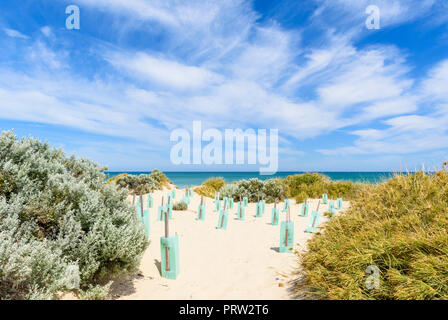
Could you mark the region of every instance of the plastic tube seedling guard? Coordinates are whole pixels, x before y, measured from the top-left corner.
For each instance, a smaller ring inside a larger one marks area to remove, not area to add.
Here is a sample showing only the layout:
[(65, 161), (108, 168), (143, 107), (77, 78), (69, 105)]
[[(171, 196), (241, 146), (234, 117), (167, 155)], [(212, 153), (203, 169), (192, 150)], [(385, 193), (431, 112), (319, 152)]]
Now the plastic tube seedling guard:
[(288, 199), (286, 199), (284, 203), (284, 206), (282, 212), (287, 212), (289, 210), (290, 206), (290, 200)]
[[(328, 212), (334, 215), (335, 214), (336, 214), (335, 204), (332, 197), (330, 201), (329, 200)], [(330, 220), (332, 217), (333, 216), (330, 216)]]
[(336, 209), (338, 210), (342, 210), (343, 206), (343, 201), (341, 197), (338, 197), (336, 201)]
[(256, 204), (256, 217), (262, 217), (262, 204), (259, 199), (259, 196), (258, 198), (258, 202)]
[(323, 204), (327, 204), (328, 202), (328, 195), (327, 194), (323, 194), (322, 197), (322, 202)]
[(203, 201), (203, 196), (201, 196), (201, 201), (198, 207), (198, 213), (197, 220), (205, 220), (205, 205)]
[(220, 211), (221, 207), (221, 201), (219, 197), (219, 193), (218, 192), (218, 197), (215, 201), (215, 211), (218, 212)]
[(219, 229), (226, 230), (228, 221), (228, 212), (227, 212), (225, 204), (222, 210), (220, 210), (218, 224), (217, 229)]
[(245, 207), (249, 206), (248, 205), (248, 197), (243, 197), (243, 202)]
[(290, 209), (288, 209), (288, 211), (286, 215), (286, 221), (282, 221), (280, 231), (280, 241), (279, 252), (282, 253), (288, 252), (292, 252), (294, 247), (294, 223), (290, 218)]
[(168, 213), (165, 209), (164, 213), (165, 229), (165, 237), (160, 237), (161, 255), (161, 269), (162, 277), (169, 279), (176, 279), (179, 273), (179, 239), (178, 235), (173, 236), (169, 237), (169, 222)]
[(307, 217), (309, 212), (309, 204), (307, 203), (307, 199), (305, 199), (305, 201), (301, 208), (301, 212), (300, 216), (305, 217)]
[(143, 197), (140, 193), (139, 197), (138, 206), (139, 204), (140, 212), (140, 218), (143, 223), (144, 218), (144, 214), (143, 201)]
[(275, 226), (279, 224), (279, 209), (276, 207), (277, 203), (277, 199), (275, 199), (274, 206), (274, 208), (272, 210), (271, 220), (271, 224)]
[(150, 234), (150, 214), (149, 209), (145, 209), (144, 211), (143, 209), (143, 220), (145, 231), (146, 236), (149, 236)]
[(164, 214), (166, 207), (164, 205), (164, 198), (162, 195), (162, 200), (161, 204), (158, 208), (157, 219), (159, 221), (164, 221)]
[(186, 203), (188, 206), (190, 203), (190, 199), (188, 190), (186, 190), (182, 201)]
[(244, 201), (243, 203), (240, 196), (240, 200), (237, 205), (237, 219), (243, 221), (245, 218), (245, 210)]
[(318, 224), (319, 226), (319, 222), (321, 215), (320, 211), (319, 213), (320, 200), (319, 199), (318, 205), (316, 211), (312, 211), (308, 225), (307, 230), (306, 228), (305, 232), (311, 233), (315, 233), (318, 231), (317, 228)]
[(172, 198), (170, 193), (168, 196), (168, 201), (166, 206), (166, 210), (168, 210), (169, 218), (170, 219), (172, 219), (172, 217), (173, 203)]
[(151, 193), (148, 193), (147, 200), (147, 204), (148, 208), (153, 208), (153, 204), (154, 202), (153, 197)]
[(194, 195), (193, 188), (191, 187), (190, 186), (187, 190), (188, 197), (193, 197)]

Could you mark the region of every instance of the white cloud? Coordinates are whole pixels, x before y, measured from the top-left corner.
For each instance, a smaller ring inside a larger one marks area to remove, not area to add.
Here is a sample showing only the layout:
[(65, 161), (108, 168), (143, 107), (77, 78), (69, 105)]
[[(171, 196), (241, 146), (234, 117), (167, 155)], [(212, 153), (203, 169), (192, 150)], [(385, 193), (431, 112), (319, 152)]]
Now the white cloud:
[(16, 30), (7, 28), (3, 28), (4, 32), (10, 37), (17, 38), (25, 39), (29, 39), (29, 37)]
[(50, 27), (49, 26), (45, 26), (40, 29), (40, 30), (42, 33), (43, 34), (47, 37), (50, 37), (52, 35), (52, 31)]
[[(332, 149), (325, 149), (317, 150), (324, 154), (329, 155), (354, 154), (407, 154), (448, 148), (448, 95), (443, 84), (448, 78), (448, 59), (440, 63), (431, 70), (426, 78), (421, 82), (419, 90), (419, 96), (413, 97), (411, 101), (403, 105), (399, 104), (398, 107), (402, 106), (403, 110), (409, 112), (418, 111), (416, 104), (426, 101), (430, 102), (432, 106), (432, 111), (428, 112), (424, 115), (418, 114), (411, 114), (392, 118), (382, 121), (387, 129), (368, 129), (353, 131), (352, 134), (358, 137), (354, 142), (352, 146)], [(394, 106), (382, 105), (385, 109), (397, 110), (391, 108)]]
[(141, 52), (136, 54), (112, 54), (106, 58), (110, 63), (116, 67), (121, 68), (128, 73), (132, 75), (136, 75), (144, 79), (152, 81), (167, 87), (182, 89), (200, 88), (207, 85), (211, 85), (220, 81), (220, 77), (207, 69), (199, 67), (186, 65), (179, 62), (151, 56), (145, 53)]
[[(205, 127), (228, 128), (278, 128), (281, 135), (281, 152), (292, 157), (302, 155), (301, 151), (291, 151), (290, 140), (303, 140), (352, 126), (363, 128), (350, 132), (356, 137), (353, 145), (320, 151), (326, 154), (348, 154), (405, 153), (444, 147), (446, 119), (435, 114), (421, 115), (419, 107), (422, 97), (441, 100), (439, 108), (446, 108), (448, 101), (443, 85), (448, 80), (448, 63), (441, 64), (433, 70), (420, 90), (425, 93), (418, 95), (414, 92), (416, 84), (409, 74), (410, 68), (403, 53), (393, 46), (355, 47), (353, 39), (358, 32), (340, 31), (337, 25), (315, 44), (305, 48), (301, 42), (303, 30), (286, 30), (273, 21), (260, 23), (247, 1), (184, 1), (102, 0), (95, 1), (79, 0), (82, 5), (97, 8), (104, 12), (125, 16), (124, 22), (140, 28), (143, 23), (151, 23), (150, 34), (161, 34), (163, 52), (117, 47), (101, 52), (94, 44), (88, 54), (99, 51), (114, 69), (101, 69), (85, 76), (70, 74), (65, 68), (71, 68), (68, 54), (62, 50), (56, 51), (37, 41), (28, 49), (28, 59), (36, 64), (24, 74), (3, 69), (0, 78), (0, 118), (58, 124), (92, 132), (144, 141), (157, 148), (167, 147), (170, 130), (180, 127), (190, 128), (193, 120), (202, 120)], [(431, 1), (415, 2), (382, 2), (383, 26), (406, 22), (424, 15), (431, 6)], [(357, 22), (364, 22), (366, 1), (335, 1), (319, 1), (321, 13), (342, 9), (334, 18), (340, 18), (352, 28), (359, 28)], [(55, 36), (48, 26), (40, 30), (46, 37)], [(372, 121), (382, 119), (380, 128), (370, 127)], [(410, 12), (413, 5), (422, 9), (423, 13)]]
[(448, 102), (448, 59), (441, 62), (429, 73), (429, 77), (424, 81), (423, 86), (423, 91), (426, 96), (431, 99), (436, 100), (442, 99)]
[(315, 0), (319, 5), (315, 14), (315, 19), (319, 19), (323, 25), (329, 26), (349, 29), (353, 30), (357, 33), (368, 32), (364, 23), (368, 16), (365, 12), (368, 5), (376, 5), (380, 10), (380, 27), (385, 28), (405, 23), (424, 17), (429, 16), (437, 2), (436, 0), (343, 0)]

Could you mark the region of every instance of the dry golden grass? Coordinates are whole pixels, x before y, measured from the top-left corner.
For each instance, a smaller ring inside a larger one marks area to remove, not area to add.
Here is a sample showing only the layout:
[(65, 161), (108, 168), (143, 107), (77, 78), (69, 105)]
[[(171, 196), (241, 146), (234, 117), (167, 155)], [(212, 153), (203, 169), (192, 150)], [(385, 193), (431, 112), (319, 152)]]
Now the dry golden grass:
[[(295, 288), (298, 294), (308, 293), (312, 297), (327, 299), (448, 299), (448, 173), (445, 169), (432, 174), (421, 172), (409, 175), (398, 175), (387, 182), (374, 186), (365, 186), (346, 213), (331, 220), (326, 226), (324, 232), (316, 235), (308, 244), (308, 252), (300, 255), (303, 275), (302, 281), (298, 282)], [(380, 288), (368, 290), (365, 283), (367, 278), (366, 268), (371, 265), (377, 266), (380, 271)]]

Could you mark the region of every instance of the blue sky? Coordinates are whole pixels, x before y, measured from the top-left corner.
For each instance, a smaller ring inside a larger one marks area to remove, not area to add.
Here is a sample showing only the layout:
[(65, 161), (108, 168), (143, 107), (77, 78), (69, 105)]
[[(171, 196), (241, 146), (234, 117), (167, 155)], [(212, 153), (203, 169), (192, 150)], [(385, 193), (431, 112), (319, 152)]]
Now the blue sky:
[[(279, 170), (358, 171), (383, 171), (438, 167), (448, 156), (448, 2), (440, 0), (307, 0), (303, 1), (175, 0), (79, 0), (75, 1), (3, 0), (0, 5), (0, 130), (14, 129), (17, 135), (37, 137), (78, 156), (90, 158), (114, 170), (150, 170), (155, 167), (165, 170), (253, 170), (252, 166), (176, 166), (170, 163), (170, 133), (177, 128), (191, 129), (193, 120), (202, 120), (204, 127), (221, 129), (230, 128), (279, 128)], [(67, 30), (65, 8), (72, 3), (80, 8), (81, 30)], [(380, 7), (380, 30), (370, 30), (365, 27), (366, 9), (370, 4)]]

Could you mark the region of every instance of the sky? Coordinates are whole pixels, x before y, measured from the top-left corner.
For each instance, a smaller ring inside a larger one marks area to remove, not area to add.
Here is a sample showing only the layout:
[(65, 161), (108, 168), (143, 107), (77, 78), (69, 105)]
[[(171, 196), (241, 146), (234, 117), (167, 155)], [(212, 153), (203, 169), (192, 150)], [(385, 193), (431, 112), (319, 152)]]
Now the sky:
[[(258, 170), (252, 165), (174, 165), (170, 159), (170, 134), (179, 127), (191, 131), (193, 120), (202, 121), (203, 128), (228, 129), (279, 129), (278, 171), (390, 171), (440, 167), (448, 158), (448, 0), (321, 0), (288, 1), (196, 0), (1, 0), (0, 6), (0, 131), (14, 129), (15, 135), (36, 137), (79, 157), (88, 157), (114, 171), (159, 169), (169, 171), (229, 171)], [(66, 8), (74, 4), (80, 9), (80, 29), (66, 29)], [(380, 11), (379, 29), (367, 29), (366, 22), (370, 15), (365, 9), (374, 4)]]

